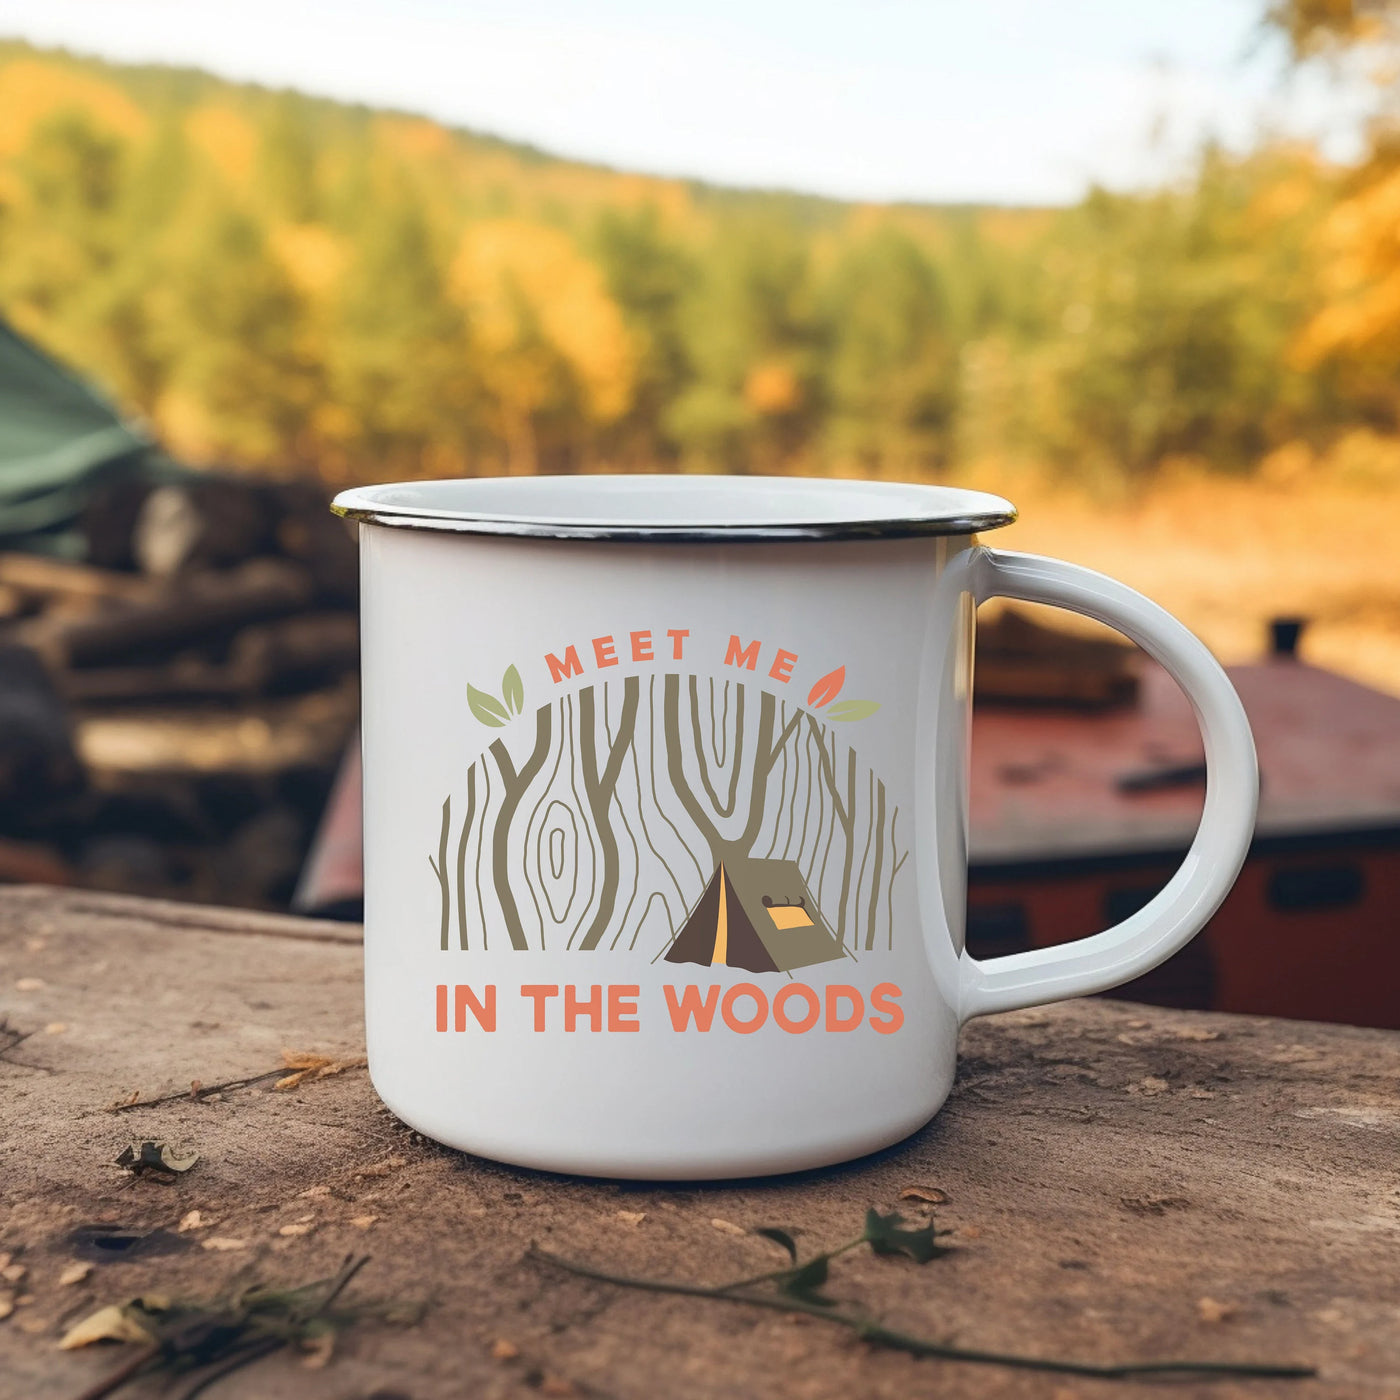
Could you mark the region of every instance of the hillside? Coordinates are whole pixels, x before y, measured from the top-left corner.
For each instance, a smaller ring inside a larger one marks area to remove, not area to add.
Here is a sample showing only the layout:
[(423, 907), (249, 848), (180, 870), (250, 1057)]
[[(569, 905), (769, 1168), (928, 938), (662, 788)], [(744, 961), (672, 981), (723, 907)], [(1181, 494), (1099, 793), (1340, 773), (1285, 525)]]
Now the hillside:
[[(739, 191), (594, 167), (417, 117), (231, 83), (192, 70), (118, 65), (0, 42), (1, 309), (24, 330), (91, 373), (188, 457), (339, 476), (508, 467), (690, 459), (777, 464), (814, 451), (830, 426), (857, 446), (928, 466), (948, 450), (955, 325), (977, 316), (980, 288), (968, 272), (992, 250), (1020, 246), (1047, 224), (1040, 211), (864, 206), (786, 192)], [(833, 344), (832, 328), (852, 299), (868, 305), (852, 345)], [(940, 264), (964, 264), (951, 280)]]

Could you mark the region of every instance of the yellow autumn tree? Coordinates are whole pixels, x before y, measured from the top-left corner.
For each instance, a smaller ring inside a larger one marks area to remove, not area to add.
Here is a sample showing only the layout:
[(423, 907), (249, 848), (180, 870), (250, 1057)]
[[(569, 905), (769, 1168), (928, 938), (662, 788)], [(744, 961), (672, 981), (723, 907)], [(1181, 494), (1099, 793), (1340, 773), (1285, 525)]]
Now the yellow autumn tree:
[(533, 473), (540, 465), (542, 432), (547, 433), (551, 422), (576, 413), (595, 428), (615, 421), (627, 411), (634, 383), (634, 350), (622, 313), (609, 294), (602, 273), (563, 232), (522, 219), (492, 219), (469, 225), (461, 237), (449, 276), (452, 295), (467, 317), (481, 384), (495, 409), (511, 472)]

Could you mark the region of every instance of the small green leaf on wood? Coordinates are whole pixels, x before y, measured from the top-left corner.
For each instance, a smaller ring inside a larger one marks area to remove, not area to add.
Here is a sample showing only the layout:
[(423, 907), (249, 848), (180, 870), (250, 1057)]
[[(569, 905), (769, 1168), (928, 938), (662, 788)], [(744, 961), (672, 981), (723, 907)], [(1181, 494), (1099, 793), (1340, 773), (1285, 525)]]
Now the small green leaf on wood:
[(779, 1292), (799, 1301), (823, 1307), (835, 1307), (838, 1300), (824, 1296), (819, 1290), (827, 1282), (829, 1274), (829, 1257), (823, 1254), (817, 1256), (804, 1265), (783, 1276), (777, 1285)]
[(867, 1211), (864, 1237), (875, 1254), (887, 1256), (902, 1254), (922, 1264), (953, 1251), (936, 1243), (937, 1230), (934, 1223), (915, 1229), (904, 1228), (906, 1223), (898, 1213), (882, 1214), (872, 1208)]
[(199, 1152), (183, 1153), (164, 1141), (146, 1140), (139, 1143), (129, 1143), (116, 1158), (116, 1165), (124, 1167), (137, 1175), (150, 1175), (155, 1179), (167, 1182), (173, 1181), (175, 1176), (189, 1171), (199, 1159)]
[(493, 697), (468, 684), (467, 689), (468, 705), (474, 717), (482, 723), (492, 727), (502, 727), (508, 722), (510, 715), (501, 703)]
[(757, 1229), (754, 1233), (775, 1242), (787, 1252), (791, 1261), (796, 1264), (797, 1256), (797, 1247), (792, 1235), (788, 1232), (778, 1228), (766, 1227)]
[(873, 714), (881, 708), (880, 702), (865, 700), (845, 700), (834, 705), (826, 713), (826, 718), (835, 721), (854, 721), (863, 719)]
[(512, 664), (506, 671), (503, 678), (503, 698), (506, 708), (512, 713), (518, 715), (523, 712), (524, 700), (523, 682), (516, 666)]

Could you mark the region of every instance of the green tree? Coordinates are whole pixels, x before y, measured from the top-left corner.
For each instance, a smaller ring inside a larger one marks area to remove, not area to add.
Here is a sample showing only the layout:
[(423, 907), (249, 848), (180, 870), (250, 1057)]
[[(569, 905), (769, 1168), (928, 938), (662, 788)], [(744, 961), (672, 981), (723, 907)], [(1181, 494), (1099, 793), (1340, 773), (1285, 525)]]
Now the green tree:
[(956, 361), (946, 300), (937, 270), (914, 242), (895, 228), (884, 228), (845, 252), (828, 286), (826, 300), (832, 342), (825, 376), (832, 415), (826, 448), (835, 458), (855, 459), (867, 469), (931, 470), (941, 461), (953, 416)]

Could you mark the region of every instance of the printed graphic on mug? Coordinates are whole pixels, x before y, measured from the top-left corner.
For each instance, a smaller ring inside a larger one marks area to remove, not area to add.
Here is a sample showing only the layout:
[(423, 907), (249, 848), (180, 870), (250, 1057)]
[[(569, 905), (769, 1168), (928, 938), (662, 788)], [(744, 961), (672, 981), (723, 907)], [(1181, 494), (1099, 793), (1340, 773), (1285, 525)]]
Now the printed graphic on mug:
[[(576, 644), (528, 669), (557, 692), (530, 708), (520, 669), (509, 665), (498, 687), (468, 686), (468, 721), (499, 730), (442, 803), (436, 845), (427, 862), (440, 891), (440, 949), (487, 949), (493, 933), (519, 951), (608, 950), (668, 962), (781, 974), (894, 949), (898, 879), (910, 852), (901, 844), (900, 811), (882, 777), (860, 759), (858, 725), (878, 721), (879, 701), (852, 694), (843, 664), (804, 684), (797, 654), (733, 634), (705, 657), (687, 630), (669, 629), (658, 643), (649, 629), (589, 640), (582, 649), (594, 664), (587, 675)], [(620, 645), (652, 672), (605, 679)]]

